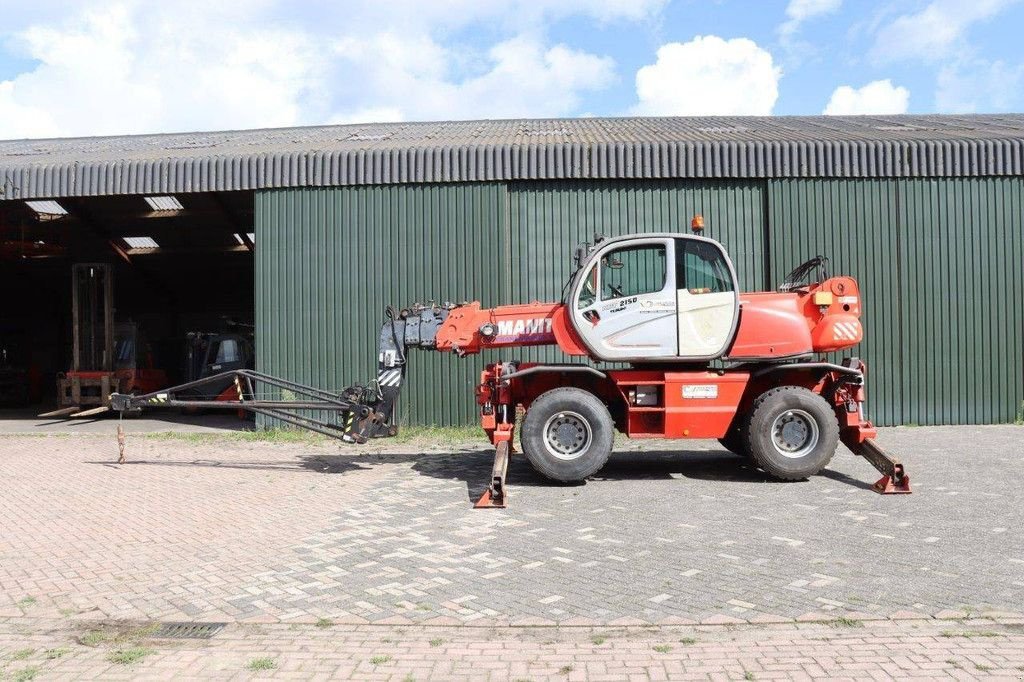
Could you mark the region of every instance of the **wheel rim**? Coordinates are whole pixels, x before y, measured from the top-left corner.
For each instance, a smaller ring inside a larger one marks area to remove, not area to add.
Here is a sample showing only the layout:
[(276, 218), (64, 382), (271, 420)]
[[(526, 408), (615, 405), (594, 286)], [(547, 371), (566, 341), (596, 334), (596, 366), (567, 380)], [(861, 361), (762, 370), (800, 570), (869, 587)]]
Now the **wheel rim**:
[(567, 461), (576, 459), (586, 452), (592, 440), (592, 431), (589, 423), (581, 414), (571, 411), (562, 411), (551, 416), (546, 422), (543, 430), (544, 444), (550, 454), (559, 459)]
[(777, 416), (773, 422), (771, 431), (773, 444), (776, 450), (785, 457), (795, 459), (803, 457), (810, 453), (817, 446), (819, 439), (819, 428), (817, 422), (808, 412), (798, 409), (789, 409)]

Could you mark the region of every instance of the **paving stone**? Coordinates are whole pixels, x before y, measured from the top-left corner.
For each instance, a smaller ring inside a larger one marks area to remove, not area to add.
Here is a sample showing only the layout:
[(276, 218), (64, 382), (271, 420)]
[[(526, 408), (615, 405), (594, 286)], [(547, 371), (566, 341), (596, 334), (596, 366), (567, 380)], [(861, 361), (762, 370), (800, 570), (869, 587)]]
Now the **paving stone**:
[(1024, 534), (1011, 531), (1024, 526), (1024, 467), (1020, 466), (1021, 427), (882, 428), (879, 441), (902, 458), (915, 484), (914, 496), (877, 496), (868, 489), (877, 474), (842, 447), (826, 472), (805, 482), (778, 484), (710, 441), (626, 443), (596, 478), (580, 486), (556, 486), (534, 474), (522, 457), (513, 458), (511, 506), (505, 510), (473, 510), (469, 503), (483, 490), (491, 465), (489, 452), (471, 447), (442, 450), (375, 444), (370, 449), (322, 444), (166, 440), (128, 435), (129, 464), (117, 466), (113, 437), (0, 437), (0, 616), (64, 617), (84, 620), (147, 619), (296, 622), (325, 617), (340, 623), (586, 622), (632, 624), (706, 621), (722, 614), (739, 620), (856, 617), (955, 617), (966, 614), (1018, 615), (1024, 611)]

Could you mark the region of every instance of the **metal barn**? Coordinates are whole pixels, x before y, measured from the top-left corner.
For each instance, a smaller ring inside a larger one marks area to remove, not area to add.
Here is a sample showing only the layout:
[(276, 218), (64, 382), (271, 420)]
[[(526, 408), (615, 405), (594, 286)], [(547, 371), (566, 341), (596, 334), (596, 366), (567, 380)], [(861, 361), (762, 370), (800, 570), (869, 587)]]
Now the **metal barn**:
[[(251, 318), (256, 327), (257, 369), (321, 387), (339, 388), (374, 375), (377, 332), (384, 307), (424, 300), (481, 300), (485, 305), (557, 298), (569, 273), (572, 248), (597, 234), (684, 230), (695, 213), (705, 216), (708, 234), (727, 245), (745, 289), (773, 288), (791, 267), (816, 254), (830, 256), (833, 270), (858, 277), (865, 295), (865, 343), (856, 352), (868, 360), (870, 415), (880, 424), (974, 424), (1011, 422), (1024, 414), (1024, 115), (972, 116), (645, 118), (489, 121), (355, 125), (258, 131), (0, 142), (0, 227), (4, 242), (4, 332), (27, 335), (42, 384), (67, 363), (66, 285), (72, 262), (107, 259), (118, 267), (118, 310), (150, 319), (169, 339), (198, 320), (226, 314)], [(459, 424), (474, 421), (473, 390), (483, 359), (420, 353), (412, 359), (401, 416), (413, 424)], [(550, 350), (533, 350), (527, 359), (555, 359)]]

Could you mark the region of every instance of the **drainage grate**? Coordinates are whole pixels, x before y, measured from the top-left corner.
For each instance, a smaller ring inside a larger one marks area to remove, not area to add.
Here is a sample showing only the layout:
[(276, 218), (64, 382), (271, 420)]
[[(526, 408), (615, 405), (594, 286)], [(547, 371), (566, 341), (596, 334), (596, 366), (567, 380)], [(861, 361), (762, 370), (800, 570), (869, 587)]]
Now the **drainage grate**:
[(211, 638), (222, 630), (226, 625), (226, 623), (210, 623), (188, 622), (182, 622), (178, 623), (164, 623), (152, 636), (155, 638), (178, 639), (207, 639)]

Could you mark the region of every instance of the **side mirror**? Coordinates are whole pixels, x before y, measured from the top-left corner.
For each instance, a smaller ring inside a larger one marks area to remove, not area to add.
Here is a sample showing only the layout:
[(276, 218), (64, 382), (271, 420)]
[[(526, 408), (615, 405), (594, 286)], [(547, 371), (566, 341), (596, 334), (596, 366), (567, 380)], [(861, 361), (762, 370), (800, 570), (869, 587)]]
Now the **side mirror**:
[(590, 243), (584, 242), (578, 245), (577, 245), (574, 251), (574, 260), (577, 268), (582, 268), (585, 263), (586, 263), (590, 249)]

